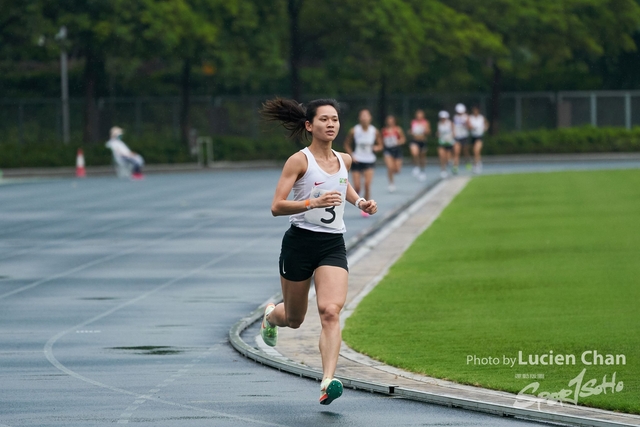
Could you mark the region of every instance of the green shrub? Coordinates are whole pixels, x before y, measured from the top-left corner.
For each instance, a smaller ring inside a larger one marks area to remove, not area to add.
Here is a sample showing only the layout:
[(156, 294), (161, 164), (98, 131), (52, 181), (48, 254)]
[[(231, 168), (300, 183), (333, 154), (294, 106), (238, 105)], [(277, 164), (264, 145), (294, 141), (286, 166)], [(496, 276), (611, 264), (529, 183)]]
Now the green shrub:
[(567, 153), (619, 152), (640, 152), (640, 126), (629, 130), (622, 128), (612, 127), (596, 128), (589, 126), (573, 128), (507, 133), (485, 138), (484, 154), (492, 154)]
[[(68, 145), (48, 142), (24, 144), (0, 142), (0, 168), (74, 166), (78, 148), (83, 148), (86, 166), (109, 165), (112, 161), (111, 152), (102, 143), (92, 144), (82, 144), (74, 141)], [(241, 137), (223, 136), (213, 138), (214, 160), (219, 161), (276, 160), (285, 159), (297, 150), (294, 143), (284, 138), (268, 138), (257, 140)], [(132, 150), (142, 155), (148, 164), (163, 164), (196, 162), (196, 157), (192, 156), (188, 147), (175, 140), (151, 139), (143, 139), (137, 140), (133, 138), (125, 141)]]
[[(640, 152), (640, 127), (629, 130), (622, 128), (604, 128), (581, 127), (553, 130), (541, 130), (516, 133), (508, 133), (485, 138), (484, 154), (574, 153), (603, 152)], [(0, 168), (67, 166), (75, 165), (76, 149), (83, 148), (87, 166), (106, 165), (111, 163), (111, 153), (102, 143), (94, 144), (82, 144), (75, 142), (68, 145), (48, 142), (24, 144), (0, 142)], [(283, 137), (268, 136), (257, 140), (245, 137), (233, 136), (215, 136), (213, 140), (214, 160), (222, 161), (283, 160), (299, 149), (295, 143)], [(133, 138), (125, 140), (131, 149), (141, 154), (149, 164), (161, 164), (195, 162), (196, 158), (192, 156), (188, 148), (176, 140), (164, 138)], [(342, 149), (338, 143), (336, 149)]]
[(282, 137), (281, 138), (273, 137), (256, 140), (244, 137), (224, 136), (222, 137), (213, 137), (214, 160), (237, 161), (260, 160), (284, 160), (299, 149), (292, 140)]

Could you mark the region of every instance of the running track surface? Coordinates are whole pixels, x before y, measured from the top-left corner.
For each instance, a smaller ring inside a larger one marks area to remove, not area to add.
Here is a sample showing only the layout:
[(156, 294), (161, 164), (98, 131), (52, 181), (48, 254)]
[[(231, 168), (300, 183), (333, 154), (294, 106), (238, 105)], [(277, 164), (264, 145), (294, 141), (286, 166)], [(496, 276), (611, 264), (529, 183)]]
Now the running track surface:
[[(149, 176), (141, 182), (104, 178), (41, 181), (33, 183), (0, 186), (0, 426), (82, 426), (145, 423), (152, 426), (245, 425), (278, 425), (295, 426), (450, 425), (483, 426), (526, 425), (531, 423), (348, 390), (328, 408), (318, 405), (319, 383), (269, 369), (240, 357), (227, 343), (226, 335), (231, 325), (279, 290), (277, 260), (281, 236), (288, 226), (287, 218), (272, 218), (269, 208), (279, 170)], [(398, 180), (399, 192), (388, 195), (383, 170), (378, 168), (374, 190), (382, 214), (409, 199), (423, 184), (413, 180), (407, 167)], [(345, 215), (349, 238), (372, 223), (374, 218), (362, 219), (352, 206)], [(516, 169), (556, 169), (566, 167), (621, 167), (620, 163), (591, 165), (523, 165)], [(487, 172), (511, 171), (507, 166), (486, 167)], [(428, 181), (436, 180), (434, 170)]]

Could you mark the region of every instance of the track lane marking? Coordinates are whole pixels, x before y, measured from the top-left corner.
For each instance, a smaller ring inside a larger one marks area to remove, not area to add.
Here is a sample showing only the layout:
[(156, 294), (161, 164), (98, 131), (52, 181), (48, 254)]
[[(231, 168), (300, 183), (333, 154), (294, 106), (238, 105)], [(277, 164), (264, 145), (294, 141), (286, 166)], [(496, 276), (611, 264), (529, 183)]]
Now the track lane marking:
[(196, 231), (200, 228), (225, 221), (225, 220), (234, 219), (231, 215), (221, 218), (217, 218), (202, 222), (186, 230), (174, 231), (164, 236), (138, 245), (125, 250), (115, 253), (93, 260), (70, 269), (36, 281), (32, 283), (13, 290), (0, 295), (0, 300), (36, 287), (43, 284), (69, 275), (84, 270), (88, 268), (137, 251), (145, 247), (156, 244), (169, 239)]
[[(237, 249), (215, 258), (130, 300), (108, 310), (85, 321), (60, 332), (49, 339), (46, 343), (43, 350), (46, 358), (54, 367), (72, 377), (92, 385), (118, 393), (134, 396), (138, 400), (147, 400), (172, 406), (205, 413), (255, 424), (281, 427), (283, 424), (272, 423), (222, 412), (171, 401), (151, 396), (147, 394), (142, 395), (128, 390), (106, 384), (82, 375), (68, 368), (57, 359), (53, 352), (53, 347), (58, 340), (68, 334), (81, 329), (122, 309), (137, 303), (154, 294), (182, 280), (208, 268), (241, 252), (275, 232), (268, 232), (246, 243)], [(128, 417), (120, 417), (117, 423), (128, 423)], [(176, 378), (170, 378), (164, 382), (173, 382)], [(124, 412), (120, 415), (129, 414)], [(211, 354), (211, 350), (206, 354)]]

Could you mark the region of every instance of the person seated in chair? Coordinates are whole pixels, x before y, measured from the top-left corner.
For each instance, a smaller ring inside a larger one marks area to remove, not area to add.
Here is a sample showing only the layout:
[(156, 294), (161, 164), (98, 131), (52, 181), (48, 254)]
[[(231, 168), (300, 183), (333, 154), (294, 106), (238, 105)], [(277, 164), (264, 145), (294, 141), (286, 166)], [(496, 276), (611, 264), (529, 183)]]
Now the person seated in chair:
[(106, 145), (107, 148), (111, 149), (115, 158), (120, 160), (127, 164), (131, 165), (132, 169), (132, 178), (136, 179), (140, 179), (143, 177), (142, 172), (142, 167), (144, 164), (143, 158), (138, 154), (130, 150), (128, 146), (122, 141), (123, 130), (119, 127), (112, 127), (110, 131), (110, 138)]

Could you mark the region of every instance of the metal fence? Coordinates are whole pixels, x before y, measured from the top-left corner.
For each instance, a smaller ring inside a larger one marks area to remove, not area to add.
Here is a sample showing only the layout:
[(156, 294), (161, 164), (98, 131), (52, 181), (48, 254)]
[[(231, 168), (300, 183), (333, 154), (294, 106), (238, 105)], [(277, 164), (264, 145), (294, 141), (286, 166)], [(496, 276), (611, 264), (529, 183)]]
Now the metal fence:
[[(593, 92), (559, 92), (503, 93), (500, 104), (500, 131), (518, 131), (587, 125), (632, 127), (640, 124), (640, 91), (597, 91)], [(126, 129), (128, 138), (179, 138), (180, 99), (176, 97), (139, 97), (135, 98), (102, 98), (97, 101), (99, 131), (106, 140), (110, 126), (117, 125)], [(192, 127), (203, 135), (232, 135), (259, 138), (272, 129), (261, 124), (257, 111), (267, 96), (221, 96), (217, 97), (192, 97), (190, 110)], [(59, 99), (0, 99), (0, 131), (3, 136), (0, 142), (32, 143), (42, 141), (62, 141), (62, 124), (61, 103)], [(490, 99), (487, 94), (448, 94), (444, 95), (392, 95), (388, 97), (387, 112), (396, 115), (400, 124), (406, 127), (417, 108), (424, 109), (428, 119), (434, 121), (440, 109), (452, 111), (455, 104), (461, 102), (468, 106), (477, 105), (486, 114)], [(367, 107), (377, 119), (379, 102), (377, 96), (346, 96), (338, 98), (343, 107), (342, 122), (349, 126), (356, 123), (358, 110)], [(71, 140), (81, 140), (84, 116), (84, 100), (71, 98), (70, 105)]]

